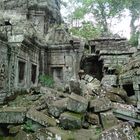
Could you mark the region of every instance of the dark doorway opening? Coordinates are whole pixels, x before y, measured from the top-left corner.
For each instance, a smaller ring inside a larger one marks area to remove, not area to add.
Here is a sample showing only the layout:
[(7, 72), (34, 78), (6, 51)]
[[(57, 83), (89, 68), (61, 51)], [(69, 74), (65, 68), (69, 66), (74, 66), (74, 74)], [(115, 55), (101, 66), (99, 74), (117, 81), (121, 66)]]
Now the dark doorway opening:
[(91, 47), (91, 53), (95, 53), (95, 45), (94, 45), (92, 46)]
[(19, 83), (22, 83), (24, 81), (25, 75), (25, 62), (21, 61), (19, 61), (18, 64), (18, 75)]
[(52, 69), (52, 73), (54, 80), (62, 82), (63, 80), (63, 68), (61, 67), (53, 67)]
[(98, 79), (99, 80), (101, 80), (103, 76), (102, 67), (103, 69), (103, 61), (99, 60), (101, 61), (98, 60), (98, 56), (91, 56), (93, 57), (85, 58), (83, 61), (82, 59), (81, 66), (80, 65), (81, 69), (83, 69), (85, 72), (86, 73)]
[(134, 89), (133, 88), (133, 84), (125, 84), (127, 85), (123, 85), (124, 90), (128, 93), (127, 94), (129, 97), (135, 95)]
[(31, 80), (33, 83), (34, 85), (36, 82), (36, 76), (37, 66), (33, 64), (32, 65), (31, 76)]

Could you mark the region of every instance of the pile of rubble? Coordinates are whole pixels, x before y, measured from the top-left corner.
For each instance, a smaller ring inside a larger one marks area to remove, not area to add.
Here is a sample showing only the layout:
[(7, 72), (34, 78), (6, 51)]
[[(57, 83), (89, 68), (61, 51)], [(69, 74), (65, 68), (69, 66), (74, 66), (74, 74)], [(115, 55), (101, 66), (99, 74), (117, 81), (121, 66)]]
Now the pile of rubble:
[[(119, 89), (117, 91), (110, 89), (110, 92), (106, 92), (105, 88), (101, 87), (101, 82), (94, 78), (88, 75), (83, 75), (79, 81), (75, 80), (71, 80), (70, 83), (69, 90), (65, 93), (60, 92), (53, 89), (43, 87), (31, 89), (30, 94), (31, 95), (27, 95), (29, 99), (33, 102), (27, 107), (23, 108), (23, 107), (19, 108), (19, 106), (13, 107), (6, 107), (0, 110), (0, 119), (3, 123), (12, 124), (16, 123), (17, 124), (23, 123), (26, 124), (27, 120), (31, 120), (32, 121), (30, 129), (33, 129), (34, 133), (26, 134), (22, 129), (18, 129), (17, 137), (21, 137), (20, 140), (25, 139), (25, 136), (32, 140), (34, 136), (35, 139), (49, 139), (64, 140), (73, 139), (80, 140), (78, 139), (87, 140), (124, 140), (122, 139), (129, 140), (136, 140), (134, 132), (130, 123), (119, 121), (112, 112), (116, 109), (115, 103), (110, 102), (112, 101), (120, 101), (120, 109), (121, 107), (121, 103), (125, 102), (123, 99), (127, 96), (125, 92)], [(39, 127), (33, 127), (35, 122), (41, 126)], [(116, 95), (116, 99), (114, 99), (110, 96), (112, 93), (115, 97)], [(24, 137), (19, 136), (20, 133), (24, 133)]]

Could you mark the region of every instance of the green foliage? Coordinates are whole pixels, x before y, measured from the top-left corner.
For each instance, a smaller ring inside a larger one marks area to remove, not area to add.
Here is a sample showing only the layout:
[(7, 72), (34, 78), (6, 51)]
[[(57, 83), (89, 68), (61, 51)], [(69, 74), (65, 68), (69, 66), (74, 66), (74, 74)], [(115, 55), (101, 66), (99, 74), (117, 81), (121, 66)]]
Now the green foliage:
[(136, 129), (135, 127), (135, 135), (137, 139), (138, 140), (140, 140), (140, 131), (138, 126)]
[(83, 27), (78, 28), (74, 27), (70, 29), (70, 32), (74, 35), (85, 38), (85, 39), (89, 39), (94, 38), (100, 36), (100, 35), (102, 31), (100, 27), (94, 27), (91, 22), (84, 22), (82, 26)]
[(100, 129), (102, 128), (98, 127), (97, 126), (95, 134), (100, 134), (102, 130)]
[[(72, 0), (69, 2), (67, 2), (69, 6), (68, 5), (68, 9), (70, 12), (69, 17), (68, 15), (69, 21), (76, 19), (83, 20), (85, 15), (90, 14), (88, 13), (92, 14), (96, 22), (94, 26), (96, 25), (100, 27), (104, 32), (109, 32), (110, 30), (110, 26), (114, 17), (120, 19), (124, 16), (123, 13), (126, 9), (129, 10), (131, 18), (130, 29), (131, 27), (131, 36), (135, 35), (138, 29), (138, 27), (135, 23), (137, 22), (140, 17), (140, 0)], [(73, 29), (72, 29), (74, 33), (79, 35), (82, 32), (77, 30)], [(135, 41), (131, 41), (135, 44), (137, 42)], [(80, 28), (79, 30), (81, 30)], [(88, 35), (88, 32), (87, 33)]]
[(140, 140), (140, 133), (139, 131), (136, 135), (137, 139)]
[(53, 78), (49, 75), (40, 75), (39, 77), (39, 81), (43, 86), (52, 87), (53, 87), (54, 83), (54, 82)]
[(27, 120), (25, 124), (23, 126), (23, 130), (29, 133), (30, 132), (34, 132), (33, 124), (31, 120)]
[[(109, 30), (109, 25), (111, 21), (112, 18), (117, 15), (118, 16), (121, 12), (122, 11), (124, 10), (124, 1), (120, 0), (122, 1), (106, 0), (76, 0), (78, 1), (77, 2), (80, 6), (76, 8), (75, 9), (73, 13), (72, 12), (72, 16), (75, 20), (75, 18), (82, 19), (83, 19), (85, 15), (91, 13), (89, 14), (93, 14), (93, 16), (96, 21), (98, 26), (100, 26), (103, 30), (104, 32), (108, 32)], [(75, 0), (73, 0), (75, 1), (77, 1)]]
[(138, 45), (138, 40), (139, 34), (137, 33), (135, 34), (133, 34), (130, 39), (129, 41), (131, 45), (137, 47)]

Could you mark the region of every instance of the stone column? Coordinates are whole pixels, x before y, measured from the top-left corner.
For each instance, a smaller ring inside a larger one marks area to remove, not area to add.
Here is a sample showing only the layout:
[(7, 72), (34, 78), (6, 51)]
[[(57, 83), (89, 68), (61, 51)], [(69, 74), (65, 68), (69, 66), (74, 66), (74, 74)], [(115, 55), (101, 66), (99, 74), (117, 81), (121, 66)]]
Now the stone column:
[(45, 72), (45, 66), (44, 65), (45, 61), (48, 61), (44, 59), (46, 58), (44, 57), (45, 53), (44, 55), (45, 51), (44, 49), (41, 49), (39, 55), (39, 66), (40, 64), (39, 69), (39, 74), (44, 74)]
[(8, 49), (6, 45), (2, 43), (0, 43), (1, 47), (0, 52), (0, 104), (3, 104), (7, 95), (9, 91), (8, 76), (8, 56), (7, 58)]

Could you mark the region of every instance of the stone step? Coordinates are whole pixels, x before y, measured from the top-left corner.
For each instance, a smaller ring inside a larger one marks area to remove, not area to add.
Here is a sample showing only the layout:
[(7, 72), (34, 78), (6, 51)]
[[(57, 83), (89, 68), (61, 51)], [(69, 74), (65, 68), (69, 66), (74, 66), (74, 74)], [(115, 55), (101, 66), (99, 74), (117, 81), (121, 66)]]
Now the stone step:
[(24, 107), (4, 107), (6, 108), (1, 108), (0, 111), (0, 123), (17, 124), (23, 123), (26, 116), (26, 111), (28, 110)]
[(37, 122), (42, 125), (45, 126), (56, 126), (57, 124), (55, 119), (50, 117), (46, 115), (41, 112), (40, 112), (33, 108), (32, 108), (27, 112), (26, 117), (33, 120), (33, 121)]

